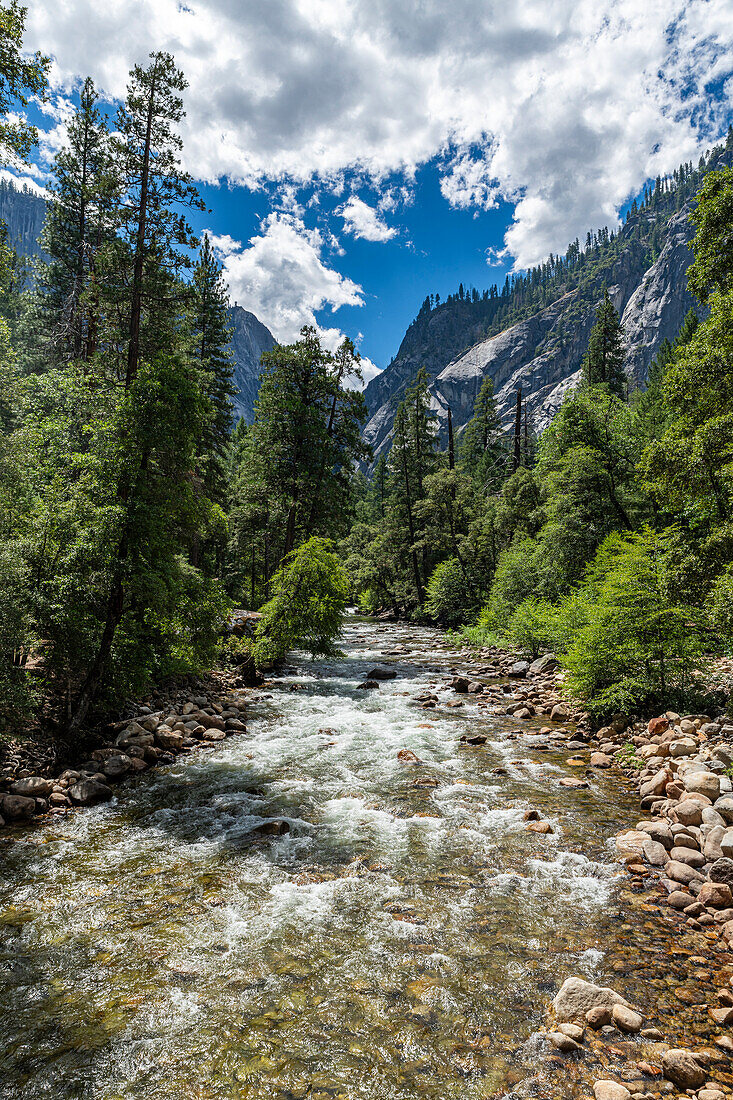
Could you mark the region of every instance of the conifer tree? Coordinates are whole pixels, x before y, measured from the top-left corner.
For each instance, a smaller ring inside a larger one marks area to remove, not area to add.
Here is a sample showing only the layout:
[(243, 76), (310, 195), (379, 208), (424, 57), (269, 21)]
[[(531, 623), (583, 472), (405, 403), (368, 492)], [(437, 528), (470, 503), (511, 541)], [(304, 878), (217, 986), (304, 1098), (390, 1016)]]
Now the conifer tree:
[(91, 78), (87, 78), (82, 89), (79, 108), (67, 128), (66, 143), (55, 158), (49, 190), (51, 195), (42, 241), (43, 247), (51, 258), (42, 280), (45, 319), (48, 326), (52, 353), (56, 359), (88, 359), (96, 350), (98, 335), (98, 307), (93, 280), (99, 279), (98, 260), (100, 251), (111, 239), (115, 230), (119, 187), (111, 156), (106, 123), (96, 104), (98, 97)]
[(127, 389), (137, 374), (141, 356), (150, 356), (167, 344), (171, 311), (164, 308), (180, 299), (180, 291), (175, 285), (175, 277), (190, 266), (188, 251), (197, 244), (181, 208), (205, 209), (190, 176), (179, 167), (182, 142), (176, 128), (185, 116), (180, 94), (188, 84), (169, 53), (152, 52), (148, 68), (137, 66), (131, 71), (126, 100), (118, 114), (113, 149), (119, 168), (124, 199), (120, 213), (120, 233), (122, 249), (118, 251), (124, 270), (122, 292), (126, 334), (125, 383)]
[(503, 478), (506, 454), (500, 438), (500, 422), (497, 411), (492, 378), (486, 378), (483, 383), (474, 404), (472, 417), (463, 431), (460, 449), (461, 463), (481, 487), (487, 490), (497, 488)]
[(213, 407), (213, 416), (201, 441), (201, 453), (206, 463), (204, 481), (209, 492), (218, 500), (222, 500), (225, 489), (224, 463), (232, 428), (233, 367), (230, 344), (231, 332), (228, 320), (227, 290), (222, 278), (221, 267), (214, 254), (208, 234), (204, 234), (192, 281), (192, 324), (195, 355), (208, 376), (208, 395)]
[(627, 385), (626, 377), (623, 368), (625, 354), (623, 346), (623, 329), (606, 289), (604, 294), (590, 335), (588, 349), (582, 364), (583, 380), (589, 385), (605, 385), (609, 392), (621, 398), (625, 397)]

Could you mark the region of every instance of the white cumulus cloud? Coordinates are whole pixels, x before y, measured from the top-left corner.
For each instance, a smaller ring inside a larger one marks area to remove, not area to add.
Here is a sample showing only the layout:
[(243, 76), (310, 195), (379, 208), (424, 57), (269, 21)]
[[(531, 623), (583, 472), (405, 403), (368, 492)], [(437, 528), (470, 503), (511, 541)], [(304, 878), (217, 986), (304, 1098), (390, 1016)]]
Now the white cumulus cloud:
[(722, 132), (729, 107), (718, 91), (733, 74), (733, 6), (729, 0), (457, 0), (213, 0), (121, 0), (102, 6), (89, 0), (67, 0), (61, 5), (29, 0), (27, 46), (54, 54), (54, 82), (64, 90), (89, 72), (108, 96), (123, 96), (129, 67), (153, 49), (170, 49), (190, 81), (185, 132), (187, 166), (199, 180), (226, 179), (256, 188), (273, 179), (290, 186), (316, 180), (342, 188), (347, 171), (372, 180), (401, 177), (409, 187), (419, 167), (435, 160), (441, 166), (443, 195), (453, 205), (481, 208), (503, 199), (516, 205), (505, 243), (519, 268), (535, 262), (591, 227), (615, 222), (619, 207), (650, 177), (694, 156)]
[(369, 205), (356, 195), (352, 195), (346, 203), (337, 210), (338, 216), (343, 219), (345, 231), (357, 238), (361, 238), (371, 242), (384, 242), (390, 240), (396, 235), (397, 231), (394, 227), (390, 227), (380, 216), (378, 211)]

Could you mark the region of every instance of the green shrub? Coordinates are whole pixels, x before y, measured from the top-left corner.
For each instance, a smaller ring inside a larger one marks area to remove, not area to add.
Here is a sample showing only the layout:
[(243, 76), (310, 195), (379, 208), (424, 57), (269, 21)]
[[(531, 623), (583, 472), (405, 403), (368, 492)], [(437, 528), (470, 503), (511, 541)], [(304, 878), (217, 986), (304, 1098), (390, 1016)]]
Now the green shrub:
[(471, 597), (471, 588), (459, 561), (455, 556), (437, 565), (431, 575), (427, 585), (427, 610), (431, 618), (446, 626), (456, 627), (467, 619), (475, 608), (475, 597)]
[(273, 577), (271, 587), (274, 596), (261, 608), (263, 617), (258, 624), (255, 637), (254, 656), (258, 668), (269, 667), (281, 660), (293, 648), (302, 648), (314, 655), (334, 656), (339, 653), (333, 644), (340, 632), (350, 589), (346, 575), (328, 540), (313, 537), (304, 543), (289, 555)]
[(727, 650), (733, 649), (733, 567), (730, 567), (716, 579), (710, 594), (708, 604), (708, 612), (711, 625), (722, 645)]
[(548, 601), (529, 597), (522, 602), (513, 612), (507, 625), (505, 635), (506, 639), (535, 658), (542, 652), (546, 652), (555, 648), (556, 638), (556, 623), (558, 608)]
[(677, 604), (668, 561), (669, 537), (648, 530), (625, 537), (612, 536), (601, 545), (578, 596), (584, 603), (585, 623), (580, 626), (563, 656), (570, 673), (568, 688), (583, 698), (591, 710), (599, 715), (651, 706), (682, 704), (697, 692), (696, 673), (700, 668), (703, 654), (701, 614), (694, 608)]

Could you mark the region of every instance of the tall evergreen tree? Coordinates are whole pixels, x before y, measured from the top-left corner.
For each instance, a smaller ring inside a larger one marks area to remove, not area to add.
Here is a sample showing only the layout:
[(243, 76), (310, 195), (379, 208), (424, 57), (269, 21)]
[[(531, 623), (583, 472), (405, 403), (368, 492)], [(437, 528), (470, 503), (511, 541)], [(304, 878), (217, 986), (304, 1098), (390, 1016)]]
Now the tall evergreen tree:
[(234, 387), (227, 291), (222, 278), (221, 267), (214, 254), (208, 234), (204, 234), (192, 281), (192, 323), (195, 355), (209, 377), (208, 392), (213, 408), (213, 417), (201, 442), (200, 451), (205, 462), (204, 481), (207, 489), (218, 500), (222, 501), (225, 491), (225, 460), (232, 429)]
[(98, 336), (98, 304), (93, 281), (99, 278), (98, 259), (100, 251), (112, 238), (115, 230), (119, 187), (111, 156), (106, 122), (97, 106), (98, 97), (91, 78), (87, 78), (81, 91), (79, 108), (67, 128), (66, 142), (55, 158), (49, 190), (51, 197), (42, 239), (43, 249), (51, 258), (42, 278), (44, 305), (53, 356), (58, 359), (87, 359), (96, 351)]
[(481, 487), (490, 491), (499, 487), (506, 471), (507, 453), (501, 439), (501, 426), (497, 411), (492, 378), (486, 378), (483, 383), (474, 404), (472, 417), (464, 429), (461, 440), (460, 451), (461, 463)]
[(625, 354), (623, 346), (623, 331), (619, 318), (605, 289), (590, 336), (588, 348), (582, 364), (583, 380), (590, 385), (605, 385), (612, 394), (622, 398), (626, 395), (627, 382), (623, 367)]

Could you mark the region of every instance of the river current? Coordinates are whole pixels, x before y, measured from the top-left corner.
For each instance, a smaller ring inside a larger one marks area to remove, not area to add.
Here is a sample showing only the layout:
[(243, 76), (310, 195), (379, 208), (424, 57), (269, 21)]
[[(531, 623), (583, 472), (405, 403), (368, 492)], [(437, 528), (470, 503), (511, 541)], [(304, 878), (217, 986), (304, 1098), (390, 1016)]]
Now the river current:
[[(633, 821), (633, 801), (606, 775), (594, 775), (587, 790), (565, 790), (557, 780), (579, 770), (567, 765), (568, 750), (536, 745), (541, 720), (518, 723), (466, 697), (462, 709), (449, 709), (448, 673), (472, 667), (436, 631), (355, 621), (346, 626), (343, 661), (300, 660), (264, 689), (252, 693), (245, 733), (122, 786), (112, 803), (16, 831), (0, 846), (0, 1032), (2, 1039), (1, 1100), (158, 1100), (183, 1097), (199, 1100), (415, 1100), (468, 1100), (502, 1094), (531, 1072), (541, 1045), (536, 1033), (555, 990), (570, 973), (607, 980), (608, 950), (621, 916), (614, 898), (619, 872), (608, 838)], [(398, 677), (371, 691), (357, 687), (373, 664), (396, 670)], [(528, 832), (523, 813), (532, 807), (554, 826), (551, 836)], [(274, 818), (290, 825), (285, 835), (262, 836), (253, 830)], [(433, 711), (416, 706), (415, 696), (433, 691), (440, 701)], [(487, 744), (471, 748), (459, 741), (463, 734), (485, 733)], [(410, 749), (424, 764), (411, 767), (397, 756)]]

